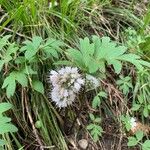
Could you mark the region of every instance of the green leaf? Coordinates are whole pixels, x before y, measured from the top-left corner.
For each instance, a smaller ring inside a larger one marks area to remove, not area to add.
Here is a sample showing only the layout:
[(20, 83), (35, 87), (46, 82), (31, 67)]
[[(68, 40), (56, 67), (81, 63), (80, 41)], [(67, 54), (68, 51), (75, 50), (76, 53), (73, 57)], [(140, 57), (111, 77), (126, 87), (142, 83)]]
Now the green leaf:
[(32, 83), (33, 89), (42, 94), (44, 94), (44, 88), (43, 83), (37, 80), (34, 80)]
[(6, 45), (7, 45), (8, 40), (11, 36), (12, 35), (7, 35), (2, 38), (0, 38), (0, 50)]
[(139, 104), (133, 104), (133, 108), (132, 106), (131, 110), (136, 111), (140, 109), (141, 105)]
[(99, 97), (97, 96), (95, 96), (92, 102), (92, 107), (95, 109), (100, 106), (100, 104), (101, 102)]
[(91, 120), (94, 121), (95, 119), (94, 115), (90, 113), (89, 115)]
[(42, 41), (42, 38), (37, 36), (33, 37), (32, 41), (26, 40), (28, 41), (22, 42), (26, 45), (24, 46), (19, 50), (21, 51), (25, 51), (23, 50), (27, 51), (25, 53), (25, 58), (29, 60), (33, 57), (34, 57), (37, 52), (38, 52), (40, 45)]
[(34, 49), (38, 49), (42, 41), (42, 38), (38, 36), (36, 36), (32, 38), (32, 42), (33, 42)]
[(6, 77), (3, 83), (2, 88), (6, 88), (6, 93), (8, 98), (11, 98), (9, 97), (13, 96), (14, 93), (16, 88), (16, 81), (18, 81), (23, 87), (26, 86), (27, 86), (28, 81), (25, 73), (23, 72), (25, 71), (14, 71), (10, 73), (9, 76)]
[(149, 114), (147, 106), (145, 106), (143, 112), (144, 117), (148, 118), (147, 117), (149, 116)]
[(60, 50), (60, 46), (64, 46), (64, 43), (62, 41), (54, 39), (55, 38), (50, 38), (46, 41), (46, 45), (45, 43), (44, 47), (50, 47), (55, 49), (56, 50)]
[(130, 131), (131, 127), (131, 124), (128, 122), (126, 122), (125, 126), (127, 131)]
[(45, 48), (44, 49), (45, 54), (46, 52), (47, 58), (54, 56), (53, 57), (58, 59), (59, 57), (58, 56), (58, 52), (54, 49), (47, 47)]
[(0, 134), (2, 134), (10, 132), (16, 132), (17, 130), (17, 128), (13, 125), (10, 123), (11, 119), (7, 117), (3, 117), (2, 113), (3, 113), (11, 108), (13, 106), (9, 103), (0, 103)]
[(16, 79), (23, 87), (27, 86), (28, 82), (26, 75), (27, 74), (23, 74), (25, 73), (21, 71), (22, 72), (17, 72), (16, 75)]
[(89, 38), (85, 37), (84, 39), (80, 39), (80, 49), (83, 55), (83, 56), (90, 55), (92, 56), (94, 53), (94, 44), (93, 43), (91, 44), (90, 45)]
[[(138, 55), (130, 53), (126, 54), (125, 52), (127, 51), (127, 47), (118, 45), (116, 42), (112, 41), (111, 41), (109, 37), (105, 37), (99, 38), (98, 36), (94, 36), (93, 35), (92, 40), (91, 44), (90, 41), (88, 37), (83, 38), (85, 39), (80, 39), (80, 41), (79, 50), (71, 49), (67, 50), (67, 52), (66, 54), (69, 59), (72, 63), (78, 67), (83, 71), (87, 73), (94, 73), (98, 71), (105, 72), (105, 66), (106, 64), (111, 65), (114, 67), (115, 73), (119, 74), (121, 72), (122, 68), (122, 62), (127, 62), (131, 63), (137, 67), (137, 69), (142, 70), (143, 70), (144, 67), (149, 67), (150, 69), (150, 63), (142, 60)], [(129, 88), (132, 88), (132, 84), (130, 83), (128, 83), (121, 87), (124, 94), (128, 94), (129, 90)]]
[(37, 53), (38, 49), (34, 49), (34, 46), (31, 45), (31, 47), (30, 45), (25, 53), (25, 58), (29, 60)]
[(98, 94), (98, 96), (105, 98), (107, 98), (107, 93), (103, 91), (100, 91)]
[(144, 136), (143, 131), (137, 131), (136, 133), (136, 137), (138, 141), (141, 141)]
[(97, 125), (95, 125), (95, 128), (98, 130), (96, 131), (100, 131), (98, 133), (99, 135), (102, 131), (103, 133), (103, 130), (101, 126)]
[(99, 71), (103, 73), (107, 72), (106, 71), (105, 65), (105, 61), (104, 60), (100, 60), (98, 61), (99, 67)]
[(18, 64), (22, 64), (26, 62), (26, 60), (24, 56), (19, 56), (15, 59), (15, 63)]
[(5, 123), (7, 123), (11, 121), (11, 118), (0, 116), (0, 123), (1, 125), (5, 125)]
[(88, 62), (87, 65), (88, 69), (89, 67), (89, 73), (94, 73), (99, 69), (99, 65), (95, 60), (90, 57), (89, 58), (87, 62)]
[(8, 87), (7, 85), (6, 93), (8, 97), (9, 98), (14, 95), (16, 87), (16, 85), (15, 80), (12, 80), (11, 83), (9, 83)]
[(100, 126), (95, 124), (93, 128), (90, 132), (90, 133), (92, 136), (95, 142), (97, 142), (98, 141), (100, 136), (102, 135), (102, 131), (103, 131), (101, 127)]
[(17, 132), (18, 130), (15, 126), (9, 123), (6, 123), (6, 124), (2, 126), (1, 124), (0, 127), (0, 134), (2, 134), (10, 132)]
[(0, 139), (0, 146), (3, 146), (7, 144), (8, 143), (4, 140)]
[(150, 110), (150, 105), (147, 106), (148, 110)]
[(12, 61), (12, 58), (9, 54), (8, 56), (5, 56), (3, 60), (6, 65), (11, 59)]
[(89, 124), (87, 127), (88, 130), (90, 130), (94, 128), (94, 125), (93, 124)]
[(150, 150), (150, 140), (146, 140), (142, 145), (142, 150)]
[(4, 103), (0, 103), (0, 114), (1, 114), (6, 111), (10, 109), (11, 107), (12, 109), (12, 105), (10, 103), (6, 103), (2, 102)]
[(7, 49), (6, 54), (5, 52), (6, 57), (12, 54), (15, 54), (19, 48), (20, 47), (16, 47), (18, 46), (14, 43), (12, 43), (12, 45), (11, 43)]
[(53, 57), (58, 59), (59, 57), (59, 55), (58, 54), (62, 52), (61, 48), (59, 47), (64, 45), (64, 43), (63, 42), (52, 38), (50, 38), (50, 40), (49, 38), (43, 46), (43, 48), (42, 48), (46, 55), (46, 58), (50, 58)]
[[(12, 132), (16, 132), (18, 129), (12, 124), (11, 124), (10, 120), (11, 122), (11, 118), (9, 118), (5, 116), (3, 116), (3, 113), (11, 108), (13, 106), (9, 103), (0, 103), (0, 136), (2, 133), (2, 135), (6, 133)], [(2, 140), (0, 138), (0, 146), (5, 145), (3, 144), (7, 144)]]
[(116, 60), (108, 60), (108, 64), (112, 64), (114, 68), (116, 74), (119, 74), (121, 71), (122, 67), (122, 63), (120, 61)]
[(13, 96), (14, 93), (16, 88), (15, 77), (15, 73), (14, 72), (10, 73), (11, 74), (7, 77), (6, 77), (2, 86), (2, 88), (6, 88), (6, 93), (8, 98), (11, 98), (9, 97)]
[(135, 137), (130, 137), (129, 136), (127, 145), (130, 146), (134, 146), (138, 144), (138, 142)]
[(96, 58), (97, 60), (99, 53), (99, 49), (101, 46), (101, 41), (99, 37), (94, 35), (92, 37), (92, 42), (93, 40), (95, 50), (94, 53), (94, 58)]
[(75, 49), (68, 49), (66, 54), (67, 54), (69, 58), (70, 56), (70, 58), (77, 66), (81, 68), (85, 68), (85, 63), (84, 65), (83, 58), (81, 52)]
[(96, 123), (100, 123), (101, 122), (101, 118), (97, 118), (93, 121)]
[(29, 75), (33, 75), (37, 74), (37, 71), (35, 71), (30, 67), (32, 66), (26, 66), (22, 71), (23, 73)]

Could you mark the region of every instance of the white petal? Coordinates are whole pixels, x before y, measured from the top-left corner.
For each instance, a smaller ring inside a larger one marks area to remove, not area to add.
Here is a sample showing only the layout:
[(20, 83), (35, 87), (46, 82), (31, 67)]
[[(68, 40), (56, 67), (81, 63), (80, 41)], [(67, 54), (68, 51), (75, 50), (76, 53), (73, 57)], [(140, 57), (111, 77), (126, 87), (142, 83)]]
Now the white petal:
[(78, 73), (78, 68), (76, 67), (71, 69), (71, 73)]
[(70, 84), (71, 82), (71, 84), (75, 82), (75, 79), (71, 79)]
[(61, 68), (58, 72), (58, 73), (63, 75), (66, 71), (65, 68)]
[(64, 93), (64, 97), (67, 97), (69, 95), (67, 90), (65, 90)]
[(51, 93), (51, 95), (52, 101), (56, 102), (60, 101), (60, 98), (58, 93), (56, 92), (58, 91), (53, 90)]
[(71, 73), (71, 69), (72, 71), (71, 67), (66, 67), (65, 69), (67, 73)]
[(132, 128), (133, 128), (137, 125), (136, 120), (136, 119), (132, 117), (130, 121), (131, 127)]
[(58, 73), (55, 71), (53, 70), (49, 72), (51, 73), (49, 74), (53, 75), (57, 75)]
[(74, 87), (78, 93), (79, 89), (80, 91), (81, 85), (79, 83), (75, 83), (74, 86)]
[(81, 78), (78, 78), (77, 81), (79, 84), (83, 85), (85, 81)]
[(79, 74), (71, 74), (71, 78), (77, 79), (79, 76)]

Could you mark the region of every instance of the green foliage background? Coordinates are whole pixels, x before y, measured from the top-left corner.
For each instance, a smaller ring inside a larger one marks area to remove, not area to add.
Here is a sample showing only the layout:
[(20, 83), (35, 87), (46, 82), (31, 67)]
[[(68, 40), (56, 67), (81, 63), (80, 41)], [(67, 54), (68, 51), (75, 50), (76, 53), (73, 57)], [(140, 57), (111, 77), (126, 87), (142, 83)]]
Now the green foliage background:
[[(103, 118), (108, 116), (117, 122), (122, 126), (120, 119), (121, 115), (137, 116), (143, 124), (148, 122), (148, 118), (150, 111), (150, 104), (149, 100), (150, 94), (150, 48), (150, 35), (148, 34), (150, 30), (150, 13), (149, 4), (145, 1), (131, 0), (127, 1), (123, 0), (62, 0), (58, 3), (54, 0), (50, 2), (46, 0), (26, 0), (22, 1), (18, 0), (0, 0), (0, 84), (1, 88), (0, 95), (0, 145), (6, 142), (3, 148), (7, 150), (26, 149), (33, 149), (37, 148), (42, 149), (56, 149), (65, 150), (69, 149), (70, 141), (65, 132), (66, 120), (72, 124), (76, 118), (78, 105), (66, 110), (60, 110), (50, 101), (49, 94), (49, 86), (47, 82), (47, 77), (49, 70), (57, 68), (63, 65), (77, 66), (83, 74), (87, 73), (101, 79), (101, 86), (97, 89), (92, 89), (90, 92), (91, 97), (86, 96), (90, 93), (85, 93), (85, 101), (93, 108), (85, 107), (86, 112), (85, 117), (88, 122), (82, 124), (84, 131), (88, 133), (89, 137), (95, 141), (99, 141), (104, 132), (101, 126)], [(139, 136), (138, 132), (128, 145), (131, 146), (133, 141), (140, 145), (144, 149), (150, 141), (137, 143), (145, 136)], [(78, 127), (74, 126), (76, 131), (73, 135), (78, 131)], [(4, 112), (11, 108), (10, 112)], [(79, 103), (84, 100), (80, 98)], [(12, 117), (12, 120), (6, 116)], [(122, 133), (125, 130), (121, 128)], [(97, 144), (97, 148), (101, 147)]]

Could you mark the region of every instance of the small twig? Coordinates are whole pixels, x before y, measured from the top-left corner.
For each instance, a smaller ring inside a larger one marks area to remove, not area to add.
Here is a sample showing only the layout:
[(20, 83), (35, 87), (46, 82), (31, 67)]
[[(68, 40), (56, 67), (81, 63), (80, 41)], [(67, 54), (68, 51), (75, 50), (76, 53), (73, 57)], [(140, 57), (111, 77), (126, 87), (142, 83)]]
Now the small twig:
[(24, 100), (24, 91), (22, 87), (21, 92), (21, 97), (22, 109), (23, 118), (25, 121), (25, 113)]
[[(117, 90), (114, 86), (110, 84), (105, 82), (106, 81), (100, 80), (101, 82), (109, 88), (109, 94), (110, 98), (111, 98), (110, 94), (111, 96), (110, 91), (111, 90), (115, 92), (114, 95), (115, 96), (118, 98), (119, 98), (119, 99), (124, 105), (124, 99), (119, 95), (121, 95), (121, 92)], [(125, 105), (126, 109), (130, 112), (132, 111)], [(118, 94), (119, 92), (120, 94)]]
[(7, 31), (14, 33), (19, 36), (22, 37), (29, 39), (31, 39), (31, 38), (27, 36), (20, 33), (14, 31), (8, 28), (0, 26), (0, 28), (2, 28)]

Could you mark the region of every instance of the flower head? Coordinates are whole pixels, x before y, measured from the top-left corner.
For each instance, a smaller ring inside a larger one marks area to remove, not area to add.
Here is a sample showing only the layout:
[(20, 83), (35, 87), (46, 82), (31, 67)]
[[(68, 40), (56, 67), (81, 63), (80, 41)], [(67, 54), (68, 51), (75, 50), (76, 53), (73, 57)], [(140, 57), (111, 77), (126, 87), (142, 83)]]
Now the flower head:
[(76, 96), (79, 92), (81, 89), (82, 85), (84, 85), (84, 79), (80, 76), (82, 75), (78, 73), (78, 69), (76, 68), (68, 67), (64, 67), (66, 68), (61, 68), (60, 70), (56, 71), (52, 70), (50, 73), (49, 80), (50, 78), (50, 82), (52, 85), (51, 97), (52, 101), (54, 101), (58, 107), (66, 107), (74, 102)]
[(136, 120), (137, 119), (132, 117), (130, 120), (131, 130), (135, 128), (137, 124)]
[(87, 74), (86, 77), (86, 88), (89, 89), (95, 89), (100, 86), (100, 81), (98, 79), (91, 75)]

